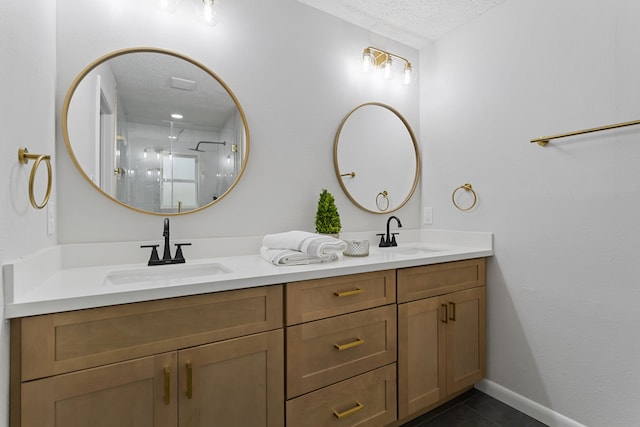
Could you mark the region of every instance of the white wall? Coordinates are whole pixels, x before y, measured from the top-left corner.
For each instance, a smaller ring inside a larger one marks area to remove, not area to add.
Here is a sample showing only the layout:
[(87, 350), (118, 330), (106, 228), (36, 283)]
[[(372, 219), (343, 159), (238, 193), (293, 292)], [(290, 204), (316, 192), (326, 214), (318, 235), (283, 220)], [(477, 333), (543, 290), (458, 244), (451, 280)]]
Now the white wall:
[[(0, 264), (56, 243), (54, 235), (47, 234), (47, 208), (37, 211), (30, 206), (28, 194), (28, 180), (33, 160), (27, 165), (19, 165), (17, 158), (18, 147), (26, 146), (31, 153), (52, 154), (54, 168), (56, 164), (55, 151), (55, 20), (51, 18), (55, 13), (55, 3), (48, 0), (37, 0), (26, 2), (15, 0), (1, 0), (0, 6), (0, 80), (3, 86), (0, 98), (0, 126), (2, 133), (0, 140), (0, 184)], [(3, 320), (0, 324), (0, 426), (8, 425), (9, 360), (9, 326)], [(42, 184), (46, 184), (46, 168), (43, 164), (36, 177), (36, 202), (41, 203), (45, 191)], [(0, 291), (0, 318), (4, 318), (4, 296)], [(54, 191), (50, 200), (51, 209), (55, 206), (55, 178)], [(0, 276), (0, 289), (3, 282)]]
[[(605, 2), (598, 0), (511, 0), (421, 51), (421, 138), (424, 149), (423, 206), (433, 206), (434, 228), (495, 232), (495, 255), (489, 266), (488, 379), (587, 426), (627, 427), (640, 424), (640, 371), (637, 366), (640, 347), (638, 336), (640, 291), (637, 268), (640, 257), (640, 126), (551, 142), (545, 149), (528, 141), (535, 137), (640, 119), (640, 60), (638, 54), (640, 3), (636, 0)], [(453, 189), (469, 181), (480, 196), (477, 208), (469, 213), (458, 212), (450, 202)]]
[[(184, 1), (174, 15), (165, 14), (152, 7), (151, 2), (66, 0), (57, 4), (58, 113), (69, 84), (86, 64), (111, 51), (125, 47), (146, 46), (162, 47), (188, 55), (209, 67), (230, 86), (244, 109), (249, 123), (251, 146), (247, 168), (240, 182), (230, 194), (208, 210), (172, 219), (172, 232), (179, 238), (256, 235), (296, 228), (313, 231), (317, 200), (322, 189), (326, 188), (334, 194), (342, 220), (343, 230), (383, 230), (385, 216), (367, 213), (353, 206), (342, 192), (333, 169), (333, 139), (342, 118), (360, 103), (378, 101), (393, 105), (418, 130), (419, 87), (417, 82), (408, 87), (397, 84), (373, 84), (359, 72), (362, 50), (371, 44), (417, 61), (417, 51), (380, 37), (292, 0), (219, 0), (220, 23), (214, 28), (195, 24), (191, 2)], [(80, 242), (146, 240), (161, 237), (162, 218), (134, 212), (113, 203), (95, 192), (81, 177), (72, 164), (59, 134), (57, 143), (59, 191), (59, 239), (61, 243)], [(419, 227), (419, 196), (397, 213), (406, 228)]]

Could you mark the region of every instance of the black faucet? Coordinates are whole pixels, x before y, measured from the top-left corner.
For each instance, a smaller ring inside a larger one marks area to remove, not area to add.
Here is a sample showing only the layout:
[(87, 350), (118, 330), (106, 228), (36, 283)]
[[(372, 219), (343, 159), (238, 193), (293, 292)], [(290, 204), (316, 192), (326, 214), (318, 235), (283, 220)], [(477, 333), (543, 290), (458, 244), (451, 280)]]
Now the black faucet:
[(187, 246), (192, 244), (190, 243), (176, 243), (175, 246), (177, 247), (176, 251), (175, 258), (171, 258), (170, 243), (170, 235), (169, 218), (164, 218), (164, 225), (163, 233), (164, 241), (164, 250), (162, 259), (159, 258), (157, 249), (159, 245), (142, 245), (141, 248), (150, 248), (152, 249), (150, 258), (148, 262), (148, 266), (172, 264), (185, 263), (185, 259), (182, 250), (182, 246)]
[(393, 247), (397, 245), (395, 236), (400, 233), (390, 233), (390, 223), (392, 219), (395, 219), (399, 228), (402, 228), (402, 225), (399, 219), (395, 215), (388, 218), (386, 226), (386, 235), (381, 233), (376, 235), (381, 236), (380, 244), (379, 242), (379, 247)]

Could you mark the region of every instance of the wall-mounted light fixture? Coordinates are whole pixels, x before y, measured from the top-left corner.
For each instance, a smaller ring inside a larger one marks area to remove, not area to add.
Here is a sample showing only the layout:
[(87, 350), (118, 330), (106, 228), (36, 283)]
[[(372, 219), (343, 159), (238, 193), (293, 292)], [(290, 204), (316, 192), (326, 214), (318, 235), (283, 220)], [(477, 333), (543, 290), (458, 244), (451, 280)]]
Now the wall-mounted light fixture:
[(217, 25), (218, 21), (218, 15), (215, 7), (214, 6), (214, 0), (195, 0), (196, 4), (196, 19), (201, 22), (207, 25), (213, 26)]
[(392, 72), (393, 58), (397, 58), (404, 62), (403, 75), (403, 82), (406, 86), (411, 82), (412, 66), (410, 62), (405, 58), (395, 54), (370, 46), (363, 50), (363, 71), (368, 72), (373, 68), (381, 69), (385, 79), (390, 79), (392, 76)]

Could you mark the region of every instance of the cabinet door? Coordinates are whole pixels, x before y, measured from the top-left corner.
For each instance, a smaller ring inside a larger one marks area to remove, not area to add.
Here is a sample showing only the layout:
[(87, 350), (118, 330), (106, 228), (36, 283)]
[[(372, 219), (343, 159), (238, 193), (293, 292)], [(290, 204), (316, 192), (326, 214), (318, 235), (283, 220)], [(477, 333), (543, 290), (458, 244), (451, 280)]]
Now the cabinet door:
[(47, 378), (22, 384), (21, 424), (25, 426), (52, 427), (175, 427), (177, 423), (176, 380), (176, 352), (134, 360)]
[(471, 386), (476, 382), (484, 378), (486, 369), (486, 286), (453, 293), (441, 297), (446, 301), (447, 313), (447, 365), (446, 369), (447, 375), (447, 393), (451, 394)]
[(442, 318), (446, 314), (442, 309), (442, 301), (439, 297), (435, 297), (398, 305), (398, 403), (399, 419), (434, 404), (446, 396), (445, 357), (446, 319)]
[(284, 426), (284, 354), (283, 331), (277, 330), (201, 346), (179, 351), (178, 364), (180, 370), (179, 409), (179, 427), (241, 426), (264, 427)]

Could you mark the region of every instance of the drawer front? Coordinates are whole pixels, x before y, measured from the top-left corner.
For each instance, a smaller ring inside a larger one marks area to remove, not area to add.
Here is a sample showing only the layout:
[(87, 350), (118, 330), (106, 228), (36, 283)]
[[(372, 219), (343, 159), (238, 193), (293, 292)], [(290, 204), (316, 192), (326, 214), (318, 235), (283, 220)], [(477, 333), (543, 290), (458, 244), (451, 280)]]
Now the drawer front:
[(131, 304), (30, 317), (20, 319), (20, 349), (22, 357), (22, 381), (63, 373), (221, 340), (282, 327), (282, 286), (278, 285)]
[(395, 270), (382, 271), (291, 283), (286, 285), (286, 325), (291, 325), (320, 319), (389, 304), (396, 301), (396, 279)]
[(397, 273), (398, 287), (397, 291), (399, 303), (435, 296), (479, 286), (486, 285), (486, 258), (475, 259), (401, 269)]
[(291, 425), (299, 427), (315, 427), (334, 426), (338, 427), (355, 426), (382, 426), (387, 425), (396, 420), (396, 369), (395, 364), (386, 366), (289, 401), (286, 404), (287, 425)]
[(396, 335), (397, 331), (396, 304), (289, 327), (286, 328), (287, 346), (287, 397), (291, 398), (343, 380), (396, 361)]

